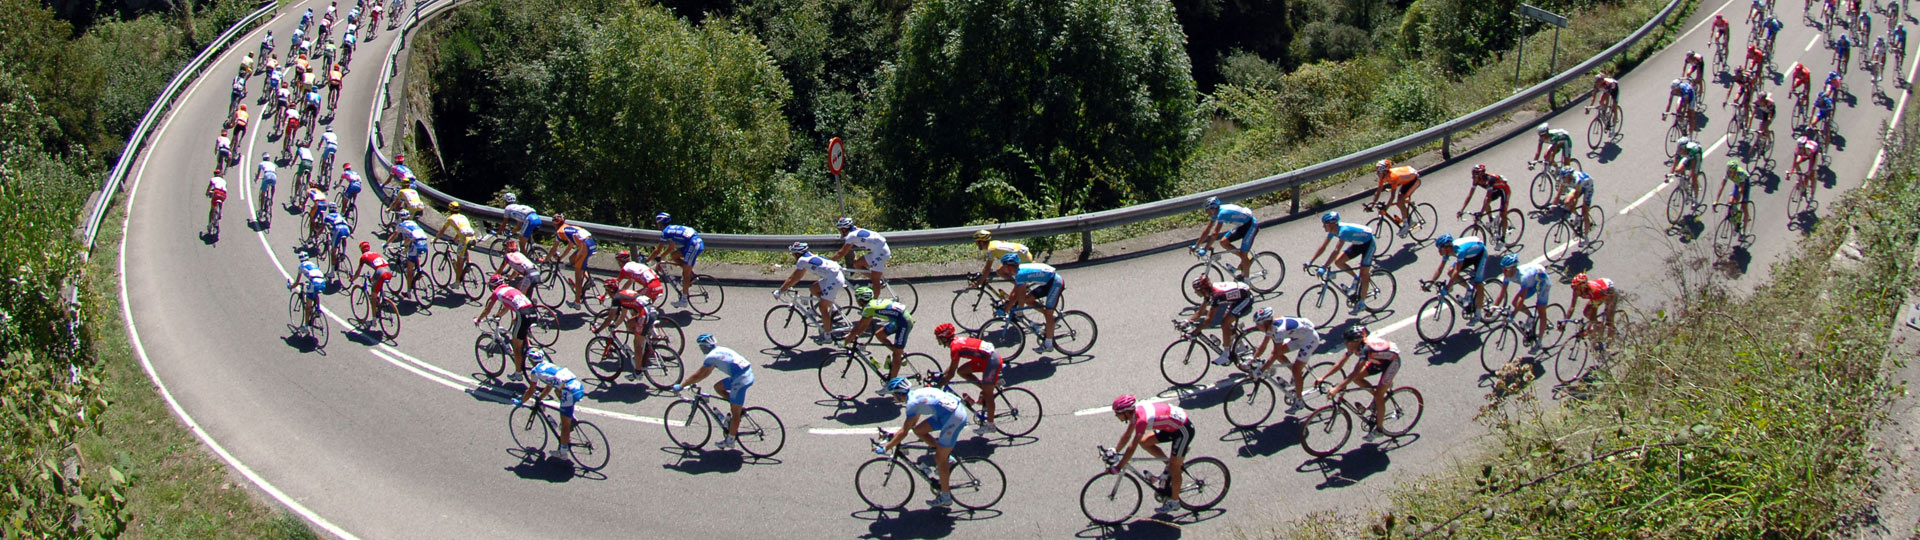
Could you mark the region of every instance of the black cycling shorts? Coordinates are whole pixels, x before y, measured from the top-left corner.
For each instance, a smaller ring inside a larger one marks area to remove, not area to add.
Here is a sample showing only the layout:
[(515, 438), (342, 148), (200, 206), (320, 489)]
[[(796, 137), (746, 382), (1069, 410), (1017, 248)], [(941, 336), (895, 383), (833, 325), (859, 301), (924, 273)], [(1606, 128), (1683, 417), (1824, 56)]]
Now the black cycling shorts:
[(1156, 442), (1168, 445), (1165, 450), (1169, 457), (1186, 457), (1194, 434), (1191, 419), (1177, 428), (1170, 430), (1160, 430), (1155, 433)]

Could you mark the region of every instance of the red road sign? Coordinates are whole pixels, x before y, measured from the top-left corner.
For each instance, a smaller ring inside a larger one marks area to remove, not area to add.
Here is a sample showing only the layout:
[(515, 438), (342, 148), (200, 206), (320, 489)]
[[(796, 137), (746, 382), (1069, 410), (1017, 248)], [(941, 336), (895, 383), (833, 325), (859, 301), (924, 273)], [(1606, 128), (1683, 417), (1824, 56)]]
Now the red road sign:
[(835, 137), (830, 140), (828, 147), (828, 169), (831, 174), (838, 175), (844, 171), (845, 155), (844, 143), (840, 137)]

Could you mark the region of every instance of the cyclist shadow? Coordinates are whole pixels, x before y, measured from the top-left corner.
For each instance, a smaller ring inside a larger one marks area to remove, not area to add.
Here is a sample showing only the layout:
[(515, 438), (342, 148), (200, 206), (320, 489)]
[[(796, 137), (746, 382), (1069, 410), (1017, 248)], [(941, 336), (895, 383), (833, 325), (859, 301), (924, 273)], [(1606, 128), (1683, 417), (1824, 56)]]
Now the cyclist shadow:
[(1058, 371), (1054, 359), (1042, 356), (1040, 360), (1014, 363), (1003, 369), (1002, 376), (1005, 385), (1011, 386), (1026, 382), (1048, 379)]
[[(1136, 539), (1145, 540), (1182, 538), (1184, 526), (1210, 520), (1225, 514), (1224, 509), (1212, 508), (1189, 513), (1183, 509), (1180, 514), (1170, 514), (1167, 518), (1157, 519), (1150, 516), (1133, 520), (1123, 524), (1110, 526), (1097, 524), (1090, 524), (1074, 536), (1081, 538), (1118, 539)], [(1153, 500), (1149, 499), (1145, 503), (1152, 504)]]
[(832, 399), (819, 401), (815, 403), (834, 406), (833, 411), (823, 418), (840, 422), (852, 426), (859, 426), (875, 424), (899, 417), (899, 406), (892, 397), (873, 397), (869, 395), (845, 402)]
[(921, 539), (944, 538), (954, 533), (956, 523), (962, 520), (975, 520), (998, 516), (1000, 512), (995, 510), (971, 511), (929, 508), (914, 510), (894, 510), (866, 509), (849, 513), (850, 517), (871, 521), (867, 534), (862, 538), (889, 539)]
[(1582, 244), (1582, 249), (1569, 254), (1567, 258), (1555, 266), (1563, 274), (1559, 280), (1561, 284), (1570, 284), (1573, 275), (1594, 269), (1594, 263), (1587, 250), (1596, 250), (1602, 245), (1599, 241)]
[(1714, 263), (1715, 267), (1721, 270), (1727, 278), (1735, 278), (1745, 274), (1749, 271), (1753, 257), (1746, 244), (1742, 244), (1733, 248), (1724, 259)]
[(1706, 226), (1697, 215), (1690, 215), (1681, 223), (1675, 224), (1670, 222), (1665, 232), (1670, 236), (1682, 243), (1690, 243), (1699, 238), (1704, 233)]
[(1781, 176), (1768, 169), (1758, 169), (1750, 172), (1752, 180), (1753, 187), (1766, 194), (1770, 194), (1777, 193), (1780, 188)]
[(1467, 326), (1462, 314), (1453, 333), (1436, 343), (1428, 343), (1423, 340), (1413, 349), (1419, 354), (1426, 354), (1429, 365), (1438, 366), (1460, 362), (1470, 353), (1479, 349), (1483, 342), (1482, 333), (1475, 331), (1473, 326)]
[(508, 454), (521, 460), (517, 463), (504, 469), (523, 479), (545, 481), (549, 483), (565, 483), (576, 477), (576, 469), (573, 464), (563, 459), (550, 459), (541, 454), (538, 449), (515, 448), (506, 450)]
[(1810, 235), (1819, 220), (1817, 213), (1817, 207), (1810, 209), (1796, 212), (1788, 216), (1789, 220), (1787, 226), (1790, 231), (1799, 231), (1803, 237)]
[(1609, 163), (1617, 159), (1622, 154), (1622, 150), (1618, 144), (1610, 138), (1606, 141), (1596, 150), (1590, 150), (1587, 154), (1588, 157), (1595, 159), (1596, 163)]
[(291, 334), (282, 337), (283, 343), (301, 353), (316, 353), (322, 356), (326, 356), (326, 352), (319, 339), (313, 336), (295, 334)]
[(585, 395), (597, 402), (608, 403), (641, 403), (658, 394), (646, 383), (631, 383), (621, 384), (617, 381), (607, 382), (600, 381), (596, 378), (582, 379), (589, 388)]
[(688, 449), (673, 445), (659, 448), (661, 452), (677, 457), (675, 461), (662, 465), (664, 469), (695, 475), (714, 473), (732, 473), (741, 470), (745, 462), (742, 453), (736, 451), (708, 450), (704, 448)]
[[(1261, 456), (1272, 456), (1299, 443), (1301, 427), (1299, 417), (1288, 416), (1277, 422), (1254, 428), (1233, 428), (1219, 439), (1224, 442), (1238, 442), (1240, 446), (1236, 451), (1236, 455), (1246, 458)], [(1284, 412), (1284, 404), (1276, 404), (1276, 413)]]
[(210, 246), (216, 246), (220, 238), (218, 231), (206, 231), (204, 230), (197, 235), (204, 244)]
[[(1819, 169), (1818, 180), (1822, 187), (1830, 189), (1836, 187), (1838, 178), (1836, 173), (1829, 168), (1824, 168)], [(1833, 147), (1831, 151), (1843, 151), (1845, 146), (1844, 137), (1836, 133), (1831, 138)]]
[(780, 371), (794, 371), (818, 369), (822, 363), (828, 358), (830, 349), (821, 348), (807, 351), (791, 350), (783, 350), (776, 348), (766, 348), (758, 352), (775, 360), (758, 366)]
[(1309, 460), (1296, 469), (1297, 472), (1320, 472), (1324, 479), (1315, 489), (1336, 489), (1351, 486), (1377, 473), (1385, 471), (1392, 462), (1386, 450), (1410, 445), (1419, 435), (1409, 435), (1400, 438), (1378, 443), (1366, 443), (1342, 454)]

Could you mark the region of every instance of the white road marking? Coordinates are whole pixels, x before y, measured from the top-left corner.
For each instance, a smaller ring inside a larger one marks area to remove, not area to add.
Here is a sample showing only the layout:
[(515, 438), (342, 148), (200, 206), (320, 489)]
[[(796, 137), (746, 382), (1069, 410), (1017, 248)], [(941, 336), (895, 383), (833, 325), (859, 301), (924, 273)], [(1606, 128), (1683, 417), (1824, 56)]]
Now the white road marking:
[[(1911, 82), (1907, 88), (1903, 90), (1901, 98), (1897, 104), (1892, 116), (1888, 121), (1887, 130), (1890, 131), (1898, 129), (1898, 123), (1903, 114), (1905, 105), (1911, 94)], [(1885, 155), (1884, 145), (1878, 152), (1867, 177), (1871, 179), (1876, 177), (1883, 163)], [(1917, 70), (1920, 70), (1920, 61), (1911, 62), (1905, 80), (1912, 81)]]
[[(1703, 26), (1712, 21), (1712, 17), (1707, 17), (1683, 34), (1671, 42), (1675, 44), (1685, 40), (1689, 36)], [(1729, 0), (1713, 11), (1714, 14), (1718, 14), (1733, 2)], [(1731, 29), (1730, 25), (1729, 34)]]
[(1811, 50), (1815, 45), (1821, 41), (1821, 35), (1815, 35), (1809, 42), (1805, 48), (1803, 48), (1803, 52), (1807, 52)]
[(878, 435), (878, 427), (861, 427), (859, 428), (809, 428), (808, 433), (819, 435)]
[[(1179, 392), (1172, 396), (1161, 396), (1139, 399), (1135, 403), (1160, 403), (1200, 395), (1230, 387), (1235, 386), (1240, 379), (1230, 378), (1217, 380), (1210, 386), (1202, 389)], [(1074, 416), (1085, 416), (1111, 412), (1111, 406), (1101, 406), (1074, 411)]]
[[(1632, 203), (1619, 211), (1617, 215), (1625, 215), (1645, 202), (1674, 183), (1669, 179), (1637, 199)], [(1727, 136), (1725, 134), (1702, 154), (1704, 155), (1710, 155), (1719, 148), (1727, 140)]]

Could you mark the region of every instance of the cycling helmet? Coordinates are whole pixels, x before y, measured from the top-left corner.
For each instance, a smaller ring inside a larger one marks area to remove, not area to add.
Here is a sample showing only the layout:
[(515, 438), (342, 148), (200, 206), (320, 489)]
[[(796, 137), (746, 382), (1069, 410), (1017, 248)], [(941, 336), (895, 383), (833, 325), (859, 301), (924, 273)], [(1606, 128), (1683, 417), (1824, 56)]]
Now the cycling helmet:
[(1347, 342), (1352, 342), (1365, 339), (1370, 334), (1370, 330), (1363, 326), (1356, 326), (1345, 331), (1343, 339)]
[(1385, 174), (1388, 170), (1392, 168), (1393, 164), (1390, 159), (1382, 159), (1375, 164), (1375, 169), (1377, 174)]
[(272, 161), (271, 156), (267, 153), (263, 152), (261, 159), (261, 161), (265, 162)]
[(864, 303), (873, 300), (875, 296), (874, 290), (868, 286), (861, 286), (854, 289), (854, 297), (860, 302)]
[(309, 260), (309, 254), (304, 251), (299, 251), (298, 256), (300, 261), (304, 262)]
[(1338, 222), (1340, 218), (1338, 211), (1328, 211), (1320, 217), (1323, 224), (1332, 224)]
[(934, 332), (937, 339), (942, 342), (947, 342), (953, 339), (957, 331), (956, 326), (951, 323), (942, 323), (935, 328)]
[(1564, 176), (1567, 175), (1572, 175), (1575, 171), (1574, 167), (1568, 166), (1564, 166), (1559, 169), (1559, 174)]
[(1730, 159), (1727, 163), (1727, 169), (1731, 170), (1739, 168), (1741, 164), (1738, 159)]
[(1272, 307), (1262, 307), (1255, 311), (1253, 318), (1256, 324), (1270, 322), (1274, 317), (1274, 311)]
[(788, 250), (791, 255), (802, 255), (808, 253), (810, 249), (807, 243), (803, 242), (795, 242), (789, 246)]
[(511, 205), (517, 203), (517, 196), (513, 193), (507, 193), (502, 196), (502, 200), (507, 204)]
[(409, 220), (413, 217), (411, 212), (407, 210), (402, 210), (397, 213), (397, 218), (401, 221), (405, 221)]
[(630, 259), (631, 255), (630, 251), (622, 250), (617, 252), (615, 256), (618, 261), (624, 262)]
[(1210, 212), (1216, 211), (1221, 205), (1221, 201), (1216, 197), (1209, 197), (1205, 202), (1205, 209)]
[(1472, 168), (1471, 173), (1475, 176), (1482, 176), (1486, 174), (1487, 169), (1484, 164), (1477, 164)]
[(1008, 253), (999, 258), (1004, 265), (1013, 266), (1020, 264), (1020, 257), (1015, 253)]
[(344, 171), (351, 171), (351, 164), (349, 163), (343, 163), (342, 167)]
[(887, 385), (887, 389), (889, 393), (897, 395), (908, 393), (911, 389), (912, 385), (910, 380), (905, 377), (896, 377), (888, 381)]
[(487, 282), (490, 286), (497, 287), (503, 285), (505, 282), (505, 277), (496, 273), (488, 276)]
[(661, 226), (663, 227), (667, 225), (671, 222), (671, 214), (664, 212), (659, 212), (654, 217), (654, 222), (657, 226)]
[(1536, 127), (1536, 133), (1541, 136), (1545, 136), (1549, 131), (1549, 124), (1543, 122)]
[(710, 333), (703, 333), (696, 337), (696, 342), (703, 352), (711, 353), (718, 346), (715, 337)]
[(526, 357), (530, 360), (537, 360), (541, 363), (546, 363), (546, 354), (538, 347), (530, 347), (526, 352)]
[(1136, 403), (1136, 399), (1134, 395), (1130, 394), (1124, 394), (1115, 398), (1112, 404), (1112, 410), (1116, 412), (1127, 411), (1132, 410)]
[(1502, 268), (1512, 268), (1518, 265), (1519, 260), (1517, 255), (1509, 253), (1503, 256), (1500, 260), (1500, 264)]
[(461, 203), (457, 201), (453, 201), (448, 203), (448, 211), (451, 213), (459, 213), (461, 210)]
[(557, 213), (552, 216), (556, 227), (562, 225), (566, 222), (566, 218), (563, 213)]
[(1210, 287), (1212, 282), (1210, 277), (1203, 273), (1195, 278), (1190, 282), (1190, 286), (1195, 289), (1204, 289)]
[(1455, 239), (1450, 233), (1442, 233), (1435, 238), (1435, 245), (1442, 248), (1451, 249)]
[(979, 230), (973, 233), (973, 240), (976, 242), (985, 242), (992, 239), (992, 232), (985, 230)]
[(1671, 90), (1678, 91), (1682, 85), (1682, 81), (1676, 78), (1671, 81), (1670, 88)]
[[(394, 160), (396, 165), (404, 163), (405, 157), (404, 155), (396, 155)], [(509, 193), (508, 197), (510, 198), (513, 196)]]
[(1580, 288), (1587, 285), (1590, 279), (1588, 275), (1584, 273), (1579, 273), (1574, 276), (1569, 285), (1574, 288)]
[(847, 231), (855, 228), (854, 220), (850, 217), (842, 217), (837, 220), (835, 225), (838, 230), (843, 231)]
[(371, 246), (370, 242), (366, 241), (362, 241), (359, 245), (360, 249), (363, 253), (371, 251)]

